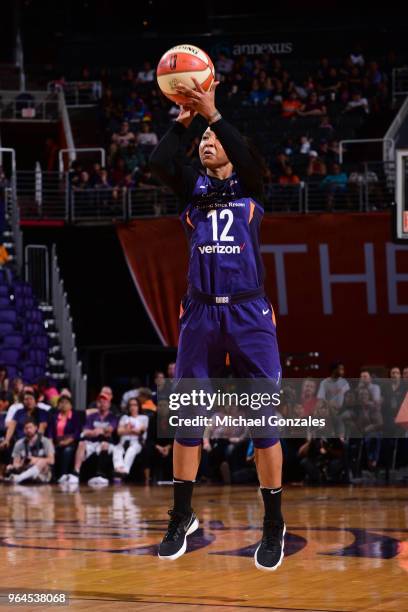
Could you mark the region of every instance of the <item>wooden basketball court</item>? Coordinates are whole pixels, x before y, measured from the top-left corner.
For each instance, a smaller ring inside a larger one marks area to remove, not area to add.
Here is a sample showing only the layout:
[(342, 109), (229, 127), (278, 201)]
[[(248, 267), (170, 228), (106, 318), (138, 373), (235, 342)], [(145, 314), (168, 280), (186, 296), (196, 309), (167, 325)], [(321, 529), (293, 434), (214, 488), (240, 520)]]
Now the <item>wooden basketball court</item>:
[[(188, 554), (174, 562), (159, 561), (155, 555), (157, 542), (162, 538), (171, 492), (171, 487), (111, 487), (97, 490), (84, 487), (68, 492), (49, 485), (41, 487), (5, 486), (1, 488), (0, 524), (0, 606), (4, 605), (6, 589), (32, 591), (44, 589), (69, 591), (71, 608), (78, 610), (147, 610), (152, 612), (165, 610), (190, 611), (267, 609), (272, 611), (301, 612), (408, 611), (408, 492), (406, 488), (365, 488), (353, 487), (331, 488), (285, 488), (284, 507), (287, 525), (286, 556), (282, 567), (272, 574), (256, 570), (253, 563), (253, 553), (260, 535), (261, 506), (256, 487), (196, 487), (195, 509), (200, 519), (200, 528), (190, 539)], [(35, 610), (51, 608), (19, 606), (7, 609)]]

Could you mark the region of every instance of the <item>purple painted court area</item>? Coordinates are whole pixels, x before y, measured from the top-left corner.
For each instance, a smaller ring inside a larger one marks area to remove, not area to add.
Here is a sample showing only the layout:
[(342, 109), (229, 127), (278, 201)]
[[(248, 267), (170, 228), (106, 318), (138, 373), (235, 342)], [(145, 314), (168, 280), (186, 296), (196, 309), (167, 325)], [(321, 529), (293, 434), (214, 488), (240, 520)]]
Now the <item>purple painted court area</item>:
[[(54, 525), (45, 530), (38, 530), (38, 521), (28, 521), (19, 523), (16, 536), (9, 536), (0, 540), (0, 547), (87, 552), (97, 552), (110, 554), (141, 555), (156, 556), (158, 543), (122, 548), (100, 548), (97, 544), (98, 539), (131, 540), (139, 538), (144, 532), (152, 532), (152, 539), (159, 539), (165, 527), (165, 522), (144, 520), (142, 526), (131, 528), (123, 527), (80, 525), (74, 527), (72, 521), (55, 521)], [(321, 555), (366, 558), (392, 559), (398, 554), (401, 542), (388, 533), (408, 533), (408, 529), (372, 529), (330, 527), (288, 526), (285, 541), (285, 555), (290, 556), (301, 552), (309, 542), (304, 536), (293, 533), (298, 531), (338, 533), (342, 540), (345, 532), (354, 535), (354, 541), (349, 545), (334, 551), (317, 553)], [(210, 521), (188, 538), (187, 554), (208, 547), (208, 554), (221, 556), (252, 557), (259, 542), (259, 529), (251, 526), (240, 526), (228, 527), (221, 521)], [(248, 546), (220, 551), (210, 550), (223, 542), (223, 534), (237, 531), (244, 532), (254, 531), (254, 542)], [(95, 540), (95, 546), (66, 546), (74, 540), (79, 544), (80, 540)], [(53, 541), (52, 545), (26, 544), (25, 540), (40, 540)], [(58, 540), (54, 531), (58, 530)], [(2, 529), (2, 522), (0, 522), (0, 532)], [(387, 536), (380, 532), (387, 532)]]

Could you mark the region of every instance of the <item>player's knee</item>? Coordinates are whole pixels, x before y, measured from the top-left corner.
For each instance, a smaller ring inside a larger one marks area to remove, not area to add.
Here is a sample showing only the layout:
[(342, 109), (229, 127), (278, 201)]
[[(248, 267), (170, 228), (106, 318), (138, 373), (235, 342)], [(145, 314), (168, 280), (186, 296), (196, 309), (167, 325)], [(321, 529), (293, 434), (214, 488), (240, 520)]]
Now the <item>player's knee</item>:
[(254, 446), (255, 448), (260, 449), (264, 449), (269, 448), (273, 446), (278, 443), (279, 439), (277, 438), (254, 438), (253, 440)]
[(180, 438), (176, 437), (176, 442), (181, 445), (183, 446), (190, 447), (195, 447), (201, 445), (203, 439), (199, 438)]

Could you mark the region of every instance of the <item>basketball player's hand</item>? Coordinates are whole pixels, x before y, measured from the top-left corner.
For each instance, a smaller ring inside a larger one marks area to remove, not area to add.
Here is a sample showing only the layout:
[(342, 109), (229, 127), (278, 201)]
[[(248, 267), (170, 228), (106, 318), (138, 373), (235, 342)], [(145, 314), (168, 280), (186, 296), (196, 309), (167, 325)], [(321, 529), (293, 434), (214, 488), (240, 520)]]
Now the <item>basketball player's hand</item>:
[(188, 99), (188, 106), (201, 115), (208, 121), (210, 120), (217, 110), (215, 104), (215, 90), (219, 83), (216, 81), (209, 91), (205, 91), (201, 86), (196, 79), (192, 78), (195, 85), (195, 89), (190, 88), (181, 83), (179, 83), (176, 89), (177, 91)]
[(189, 107), (184, 106), (180, 106), (180, 112), (176, 120), (178, 122), (183, 124), (185, 128), (189, 127), (197, 113), (196, 111)]

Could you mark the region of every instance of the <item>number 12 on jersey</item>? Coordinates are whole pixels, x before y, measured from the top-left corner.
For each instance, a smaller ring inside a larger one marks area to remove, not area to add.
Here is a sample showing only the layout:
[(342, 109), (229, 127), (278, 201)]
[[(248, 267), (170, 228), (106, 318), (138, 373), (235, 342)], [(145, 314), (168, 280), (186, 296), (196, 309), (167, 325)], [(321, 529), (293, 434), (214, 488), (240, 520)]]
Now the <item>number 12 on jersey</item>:
[[(229, 231), (233, 223), (233, 212), (227, 209), (220, 210), (222, 211), (212, 210), (208, 212), (207, 217), (211, 218), (212, 223), (212, 227), (213, 241), (234, 241), (234, 236), (228, 234)], [(219, 214), (220, 221), (226, 217), (227, 220), (223, 230), (222, 231), (220, 237), (218, 237), (218, 219), (217, 214)]]

